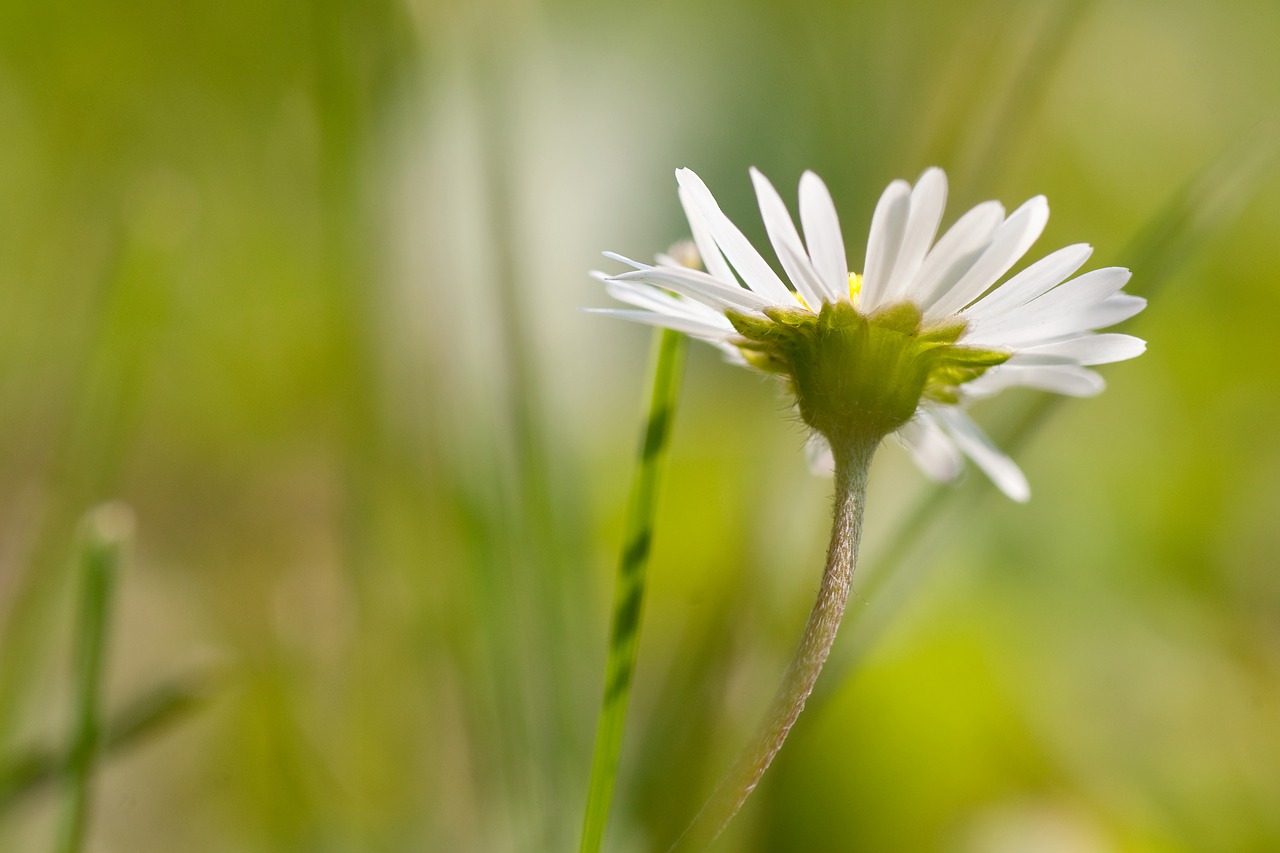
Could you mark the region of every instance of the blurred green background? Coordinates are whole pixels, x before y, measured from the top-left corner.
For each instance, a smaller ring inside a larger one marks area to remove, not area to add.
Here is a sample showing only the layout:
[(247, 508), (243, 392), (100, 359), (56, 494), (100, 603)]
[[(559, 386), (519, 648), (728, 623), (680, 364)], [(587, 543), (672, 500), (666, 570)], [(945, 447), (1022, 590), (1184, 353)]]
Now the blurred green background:
[[(117, 497), (135, 508), (139, 529), (116, 605), (106, 701), (115, 710), (169, 678), (209, 680), (200, 710), (108, 759), (98, 778), (90, 851), (547, 851), (575, 849), (603, 670), (611, 588), (645, 385), (648, 331), (578, 312), (608, 302), (588, 273), (605, 248), (643, 259), (684, 236), (672, 169), (695, 167), (750, 238), (764, 240), (745, 170), (758, 165), (791, 200), (802, 169), (816, 169), (832, 187), (855, 266), (879, 190), (937, 163), (953, 178), (948, 222), (973, 202), (1047, 194), (1055, 215), (1031, 258), (1076, 241), (1096, 245), (1092, 266), (1129, 263), (1152, 305), (1126, 329), (1151, 341), (1147, 356), (1106, 368), (1107, 394), (1059, 406), (1018, 453), (1035, 493), (1026, 507), (1003, 500), (976, 474), (935, 502), (903, 552), (902, 528), (931, 488), (892, 444), (876, 460), (863, 562), (835, 660), (782, 755), (718, 849), (738, 851), (1280, 851), (1280, 395), (1277, 388), (1280, 183), (1268, 164), (1280, 135), (1280, 5), (1247, 0), (737, 2), (624, 4), (562, 1), (71, 2), (0, 5), (0, 757), (64, 741), (70, 718), (75, 523), (94, 504)], [(829, 483), (806, 473), (801, 432), (777, 387), (692, 346), (661, 505), (639, 667), (607, 849), (638, 852), (666, 845), (694, 813), (764, 708), (810, 606), (826, 542)], [(49, 850), (58, 811), (53, 788), (4, 802), (0, 851)], [(1032, 398), (1011, 393), (976, 413), (999, 436)]]

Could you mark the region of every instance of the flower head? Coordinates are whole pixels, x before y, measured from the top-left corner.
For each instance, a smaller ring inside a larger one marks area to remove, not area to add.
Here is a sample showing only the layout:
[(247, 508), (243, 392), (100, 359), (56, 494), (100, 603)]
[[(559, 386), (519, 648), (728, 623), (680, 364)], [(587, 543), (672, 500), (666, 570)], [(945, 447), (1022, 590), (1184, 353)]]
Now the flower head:
[(676, 171), (679, 193), (705, 272), (661, 255), (653, 266), (610, 254), (633, 270), (616, 276), (600, 275), (613, 297), (635, 308), (602, 312), (683, 332), (719, 346), (733, 361), (786, 377), (795, 393), (801, 418), (815, 431), (812, 456), (820, 468), (832, 444), (896, 434), (926, 474), (941, 481), (956, 477), (967, 455), (1012, 499), (1027, 500), (1030, 488), (1016, 464), (997, 449), (965, 411), (969, 402), (1018, 384), (1078, 397), (1100, 393), (1104, 380), (1088, 366), (1131, 358), (1145, 350), (1144, 342), (1129, 335), (1096, 333), (1141, 311), (1146, 300), (1120, 292), (1131, 274), (1121, 267), (1097, 269), (1072, 278), (1090, 256), (1092, 247), (1080, 243), (1055, 251), (995, 287), (1040, 235), (1048, 219), (1048, 202), (1039, 195), (1009, 214), (994, 200), (976, 205), (936, 240), (948, 190), (944, 172), (932, 167), (914, 184), (896, 180), (884, 191), (873, 215), (862, 274), (850, 273), (834, 203), (824, 183), (811, 171), (802, 176), (798, 193), (802, 238), (777, 191), (753, 168), (751, 174), (769, 239), (787, 279), (780, 277), (721, 210), (702, 180), (688, 168)]

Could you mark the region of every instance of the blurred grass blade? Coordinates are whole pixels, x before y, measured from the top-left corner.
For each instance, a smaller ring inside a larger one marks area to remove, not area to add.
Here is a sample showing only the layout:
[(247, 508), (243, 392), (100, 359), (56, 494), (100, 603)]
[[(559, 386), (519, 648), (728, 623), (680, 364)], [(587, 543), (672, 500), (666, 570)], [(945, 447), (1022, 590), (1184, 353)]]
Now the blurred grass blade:
[(979, 96), (971, 114), (986, 117), (971, 122), (957, 155), (958, 167), (954, 171), (961, 184), (952, 190), (965, 195), (970, 189), (989, 187), (994, 183), (997, 171), (1007, 162), (1011, 147), (1023, 137), (1037, 111), (1047, 100), (1046, 93), (1087, 15), (1094, 5), (1094, 0), (1060, 0), (1037, 9), (1023, 45), (1007, 45), (1006, 49), (1017, 51), (1021, 55), (1015, 65), (1004, 78), (1004, 88), (996, 98)]
[(580, 849), (581, 853), (596, 853), (602, 846), (614, 787), (625, 719), (637, 652), (645, 586), (645, 577), (652, 539), (659, 477), (668, 442), (680, 381), (685, 339), (681, 334), (666, 329), (655, 335), (656, 356), (654, 360), (652, 392), (641, 449), (632, 485), (616, 585), (604, 694), (597, 728)]
[(81, 609), (77, 627), (76, 656), (76, 707), (64, 780), (65, 796), (57, 846), (58, 853), (75, 853), (82, 848), (89, 805), (90, 783), (97, 757), (100, 725), (99, 704), (110, 605), (125, 543), (130, 535), (132, 524), (128, 510), (119, 505), (110, 504), (93, 511), (86, 519), (81, 567)]
[(1280, 126), (1268, 120), (1262, 123), (1192, 179), (1141, 229), (1121, 255), (1121, 262), (1141, 271), (1127, 288), (1131, 292), (1148, 297), (1165, 284), (1174, 273), (1182, 269), (1207, 241), (1226, 227), (1255, 195), (1266, 177), (1275, 168), (1280, 152)]
[[(98, 745), (99, 758), (109, 757), (164, 730), (194, 709), (208, 697), (217, 673), (209, 670), (162, 682), (131, 701), (102, 727)], [(5, 761), (0, 771), (0, 816), (23, 798), (58, 780), (71, 765), (67, 749), (34, 748)]]
[[(1121, 254), (1120, 262), (1136, 271), (1127, 291), (1148, 298), (1164, 287), (1176, 272), (1183, 270), (1191, 257), (1232, 221), (1276, 162), (1278, 150), (1275, 128), (1267, 124), (1205, 168), (1150, 219)], [(833, 676), (819, 683), (818, 700), (838, 689), (870, 646), (912, 596), (928, 567), (928, 561), (918, 560), (910, 572), (902, 569), (940, 527), (939, 519), (963, 499), (972, 502), (965, 490), (943, 484), (930, 486), (911, 512), (905, 513), (886, 550), (866, 574), (857, 595), (866, 604), (852, 615), (846, 643), (836, 647), (828, 667)], [(1068, 397), (1038, 392), (1010, 419), (1003, 431), (993, 430), (997, 444), (1014, 457)], [(990, 481), (979, 478), (986, 488)]]

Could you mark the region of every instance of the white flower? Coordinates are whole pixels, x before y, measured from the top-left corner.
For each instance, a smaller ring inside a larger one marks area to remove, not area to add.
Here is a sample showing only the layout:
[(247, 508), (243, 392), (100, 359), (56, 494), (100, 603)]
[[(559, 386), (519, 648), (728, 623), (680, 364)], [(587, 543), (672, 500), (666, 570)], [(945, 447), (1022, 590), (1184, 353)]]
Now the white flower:
[[(855, 418), (858, 426), (894, 432), (926, 474), (941, 481), (956, 477), (967, 455), (1012, 499), (1026, 501), (1030, 488), (1017, 465), (993, 445), (965, 411), (969, 402), (1017, 385), (1077, 396), (1097, 395), (1105, 383), (1089, 366), (1136, 357), (1146, 349), (1143, 341), (1128, 335), (1095, 332), (1141, 312), (1146, 300), (1120, 292), (1131, 274), (1121, 267), (1097, 269), (1068, 280), (1090, 258), (1091, 247), (1080, 243), (1055, 251), (993, 288), (1039, 237), (1049, 217), (1046, 199), (1037, 195), (1006, 217), (1003, 206), (991, 200), (969, 210), (935, 242), (946, 199), (946, 176), (932, 167), (912, 186), (898, 179), (884, 191), (873, 216), (862, 275), (850, 274), (834, 203), (823, 181), (810, 171), (801, 177), (799, 189), (800, 235), (777, 191), (757, 170), (750, 171), (768, 236), (788, 281), (784, 281), (721, 210), (704, 183), (689, 169), (678, 170), (679, 196), (706, 271), (691, 269), (663, 256), (652, 266), (609, 254), (634, 270), (617, 276), (601, 276), (612, 296), (635, 309), (601, 311), (633, 321), (674, 329), (717, 345), (736, 361), (788, 376), (796, 390), (802, 415), (816, 431), (810, 457), (820, 466), (831, 456), (825, 440)], [(836, 414), (820, 408), (851, 386), (857, 401)], [(874, 423), (864, 423), (867, 410), (875, 409)]]

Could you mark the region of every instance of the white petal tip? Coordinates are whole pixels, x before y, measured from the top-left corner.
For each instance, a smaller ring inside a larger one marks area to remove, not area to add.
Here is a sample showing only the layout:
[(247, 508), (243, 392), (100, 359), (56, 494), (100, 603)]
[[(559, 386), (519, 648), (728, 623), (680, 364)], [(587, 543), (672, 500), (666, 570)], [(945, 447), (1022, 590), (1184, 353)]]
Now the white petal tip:
[(686, 167), (681, 167), (675, 170), (675, 175), (679, 184), (683, 187), (687, 185), (699, 186), (704, 184), (699, 177), (693, 170)]
[(1025, 504), (1030, 500), (1031, 494), (1029, 484), (1021, 469), (1011, 462), (1008, 467), (998, 471), (987, 471), (998, 489), (1010, 499), (1020, 504)]
[(805, 170), (800, 177), (800, 186), (811, 185), (815, 187), (821, 187), (825, 188), (825, 183), (818, 174), (811, 170)]
[(940, 182), (945, 186), (947, 182), (946, 172), (941, 168), (936, 166), (930, 166), (924, 170), (917, 180), (917, 185), (927, 182)]
[(650, 265), (639, 262), (617, 253), (609, 251), (606, 251), (601, 254), (607, 258), (632, 267), (637, 270), (643, 270), (652, 268)]

